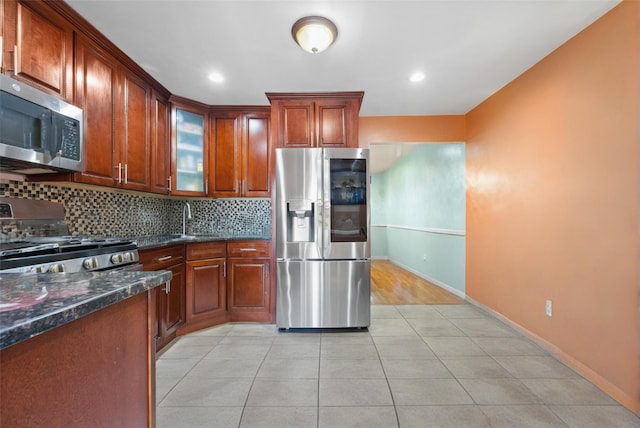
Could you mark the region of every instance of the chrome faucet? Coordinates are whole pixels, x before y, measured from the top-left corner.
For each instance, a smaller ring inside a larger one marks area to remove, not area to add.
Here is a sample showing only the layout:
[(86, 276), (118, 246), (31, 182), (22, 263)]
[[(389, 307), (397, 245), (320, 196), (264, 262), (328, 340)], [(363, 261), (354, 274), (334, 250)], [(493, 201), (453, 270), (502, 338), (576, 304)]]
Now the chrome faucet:
[(182, 235), (186, 235), (186, 220), (189, 219), (189, 221), (192, 217), (190, 204), (186, 201), (185, 204), (183, 208), (182, 229)]

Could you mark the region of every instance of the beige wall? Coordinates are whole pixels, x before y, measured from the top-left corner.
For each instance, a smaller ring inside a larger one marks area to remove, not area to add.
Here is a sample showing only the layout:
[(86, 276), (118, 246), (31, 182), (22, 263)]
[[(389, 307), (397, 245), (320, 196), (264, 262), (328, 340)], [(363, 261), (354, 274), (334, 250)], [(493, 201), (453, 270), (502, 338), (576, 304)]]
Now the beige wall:
[(370, 143), (385, 142), (461, 142), (466, 140), (465, 115), (445, 115), (441, 116), (399, 116), (359, 117), (359, 147), (369, 147)]
[[(639, 191), (640, 2), (625, 1), (465, 116), (360, 117), (360, 147), (369, 147), (370, 142), (430, 142), (467, 141), (467, 241), (466, 296), (504, 317), (547, 345), (555, 354), (637, 414), (640, 414), (639, 271)], [(545, 316), (546, 299), (553, 300), (554, 314), (551, 318)]]
[[(467, 296), (502, 315), (548, 343), (566, 361), (581, 371), (584, 375), (636, 413), (640, 413), (640, 377), (638, 300), (639, 288), (639, 118), (640, 4), (636, 1), (627, 0), (467, 114)], [(545, 317), (545, 299), (553, 300), (553, 318)]]

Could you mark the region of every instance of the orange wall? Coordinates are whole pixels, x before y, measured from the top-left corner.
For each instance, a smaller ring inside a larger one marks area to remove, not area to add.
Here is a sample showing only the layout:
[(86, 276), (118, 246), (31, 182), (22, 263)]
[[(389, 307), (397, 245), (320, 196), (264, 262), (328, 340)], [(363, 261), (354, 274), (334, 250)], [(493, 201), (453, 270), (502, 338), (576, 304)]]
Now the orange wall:
[[(547, 343), (562, 358), (627, 407), (640, 415), (639, 270), (639, 154), (640, 2), (625, 1), (467, 114), (467, 245), (466, 294), (472, 299), (502, 315)], [(545, 299), (553, 300), (553, 318), (545, 317)]]
[(466, 140), (465, 127), (465, 117), (461, 115), (445, 115), (441, 116), (396, 116), (374, 117), (359, 117), (359, 147), (369, 147), (370, 143), (381, 142), (461, 142)]

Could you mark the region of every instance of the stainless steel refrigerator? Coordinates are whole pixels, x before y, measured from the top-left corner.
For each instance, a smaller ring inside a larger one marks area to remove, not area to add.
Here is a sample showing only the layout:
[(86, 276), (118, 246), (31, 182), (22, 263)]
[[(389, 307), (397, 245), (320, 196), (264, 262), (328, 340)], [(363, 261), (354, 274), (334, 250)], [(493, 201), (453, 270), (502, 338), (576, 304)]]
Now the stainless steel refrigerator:
[(276, 322), (278, 329), (301, 328), (335, 328), (368, 327), (370, 323), (370, 294), (369, 155), (368, 149), (308, 148), (276, 148), (276, 245), (277, 291)]

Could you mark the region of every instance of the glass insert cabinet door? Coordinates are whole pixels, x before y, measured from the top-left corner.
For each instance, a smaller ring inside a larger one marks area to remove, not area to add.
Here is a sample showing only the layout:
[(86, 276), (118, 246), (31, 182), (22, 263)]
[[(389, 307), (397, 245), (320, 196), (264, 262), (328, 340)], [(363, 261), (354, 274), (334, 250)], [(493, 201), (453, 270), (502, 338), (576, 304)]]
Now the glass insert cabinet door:
[(204, 192), (204, 116), (199, 114), (178, 108), (176, 108), (176, 190), (181, 191), (185, 191)]
[(331, 158), (329, 169), (330, 176), (331, 226), (331, 242), (366, 242), (368, 238), (367, 209), (367, 175), (365, 159), (343, 159)]

